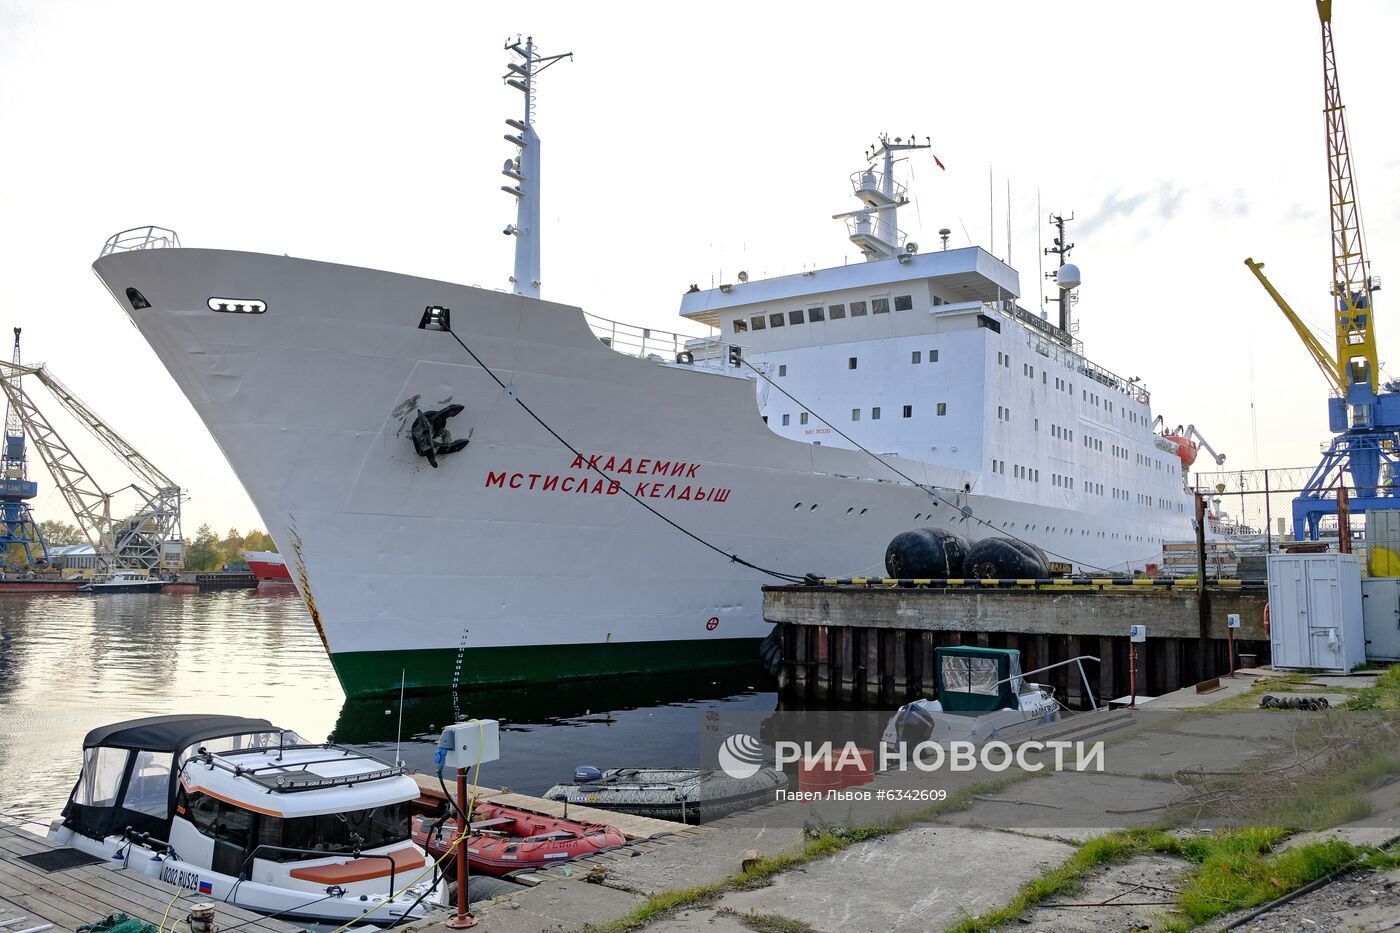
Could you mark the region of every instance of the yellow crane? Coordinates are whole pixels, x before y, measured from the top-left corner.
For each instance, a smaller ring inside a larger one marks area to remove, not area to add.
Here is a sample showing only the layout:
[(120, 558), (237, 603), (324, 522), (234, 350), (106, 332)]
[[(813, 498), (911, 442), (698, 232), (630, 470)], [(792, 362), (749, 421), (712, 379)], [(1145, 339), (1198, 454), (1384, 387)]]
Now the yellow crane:
[[(1263, 274), (1263, 264), (1247, 258), (1245, 262), (1281, 309), (1336, 392), (1354, 404), (1370, 404), (1378, 389), (1378, 364), (1374, 332), (1372, 295), (1373, 285), (1366, 257), (1360, 213), (1355, 193), (1345, 114), (1339, 87), (1331, 20), (1332, 0), (1316, 0), (1322, 33), (1325, 102), (1324, 111), (1328, 160), (1333, 268), (1332, 297), (1336, 344), (1335, 354), (1327, 351)], [(1365, 386), (1368, 391), (1356, 398), (1353, 386)]]
[(1348, 141), (1346, 113), (1341, 98), (1332, 28), (1332, 0), (1315, 0), (1323, 38), (1324, 118), (1328, 167), (1332, 265), (1331, 305), (1336, 347), (1330, 349), (1303, 322), (1263, 273), (1263, 264), (1247, 258), (1245, 262), (1290, 322), (1334, 392), (1328, 403), (1328, 423), (1333, 436), (1321, 460), (1292, 505), (1295, 538), (1318, 538), (1321, 518), (1339, 513), (1338, 488), (1349, 487), (1352, 512), (1400, 508), (1394, 478), (1400, 475), (1400, 393), (1392, 383), (1381, 390), (1374, 329), (1373, 294), (1380, 286), (1370, 275)]

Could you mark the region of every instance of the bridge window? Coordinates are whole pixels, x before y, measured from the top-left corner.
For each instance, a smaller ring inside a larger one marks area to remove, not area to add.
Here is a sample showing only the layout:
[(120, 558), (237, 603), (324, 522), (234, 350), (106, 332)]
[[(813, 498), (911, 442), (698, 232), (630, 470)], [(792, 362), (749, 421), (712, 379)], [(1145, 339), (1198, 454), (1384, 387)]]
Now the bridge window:
[(846, 309), (844, 304), (833, 304), (827, 308), (830, 320), (843, 319), (846, 315)]
[(912, 310), (912, 296), (906, 295), (902, 296), (896, 296), (894, 300), (894, 311), (903, 311)]
[(751, 325), (753, 330), (757, 331), (765, 329), (766, 323), (764, 316), (760, 314), (761, 315), (756, 315), (751, 318)]
[(807, 310), (807, 318), (809, 322), (821, 322), (825, 320), (823, 307), (814, 307)]
[(872, 314), (880, 314), (889, 312), (889, 300), (886, 298), (874, 298), (871, 302), (871, 310)]
[(850, 303), (850, 317), (866, 316), (867, 311), (866, 303), (862, 301), (854, 301)]
[(737, 318), (732, 321), (732, 328), (734, 333), (743, 333), (748, 331), (748, 322), (741, 318)]
[(776, 328), (784, 326), (784, 315), (780, 312), (776, 312), (769, 315), (769, 323), (771, 327)]
[(800, 309), (796, 309), (788, 312), (788, 320), (791, 325), (799, 325), (804, 322), (803, 311)]

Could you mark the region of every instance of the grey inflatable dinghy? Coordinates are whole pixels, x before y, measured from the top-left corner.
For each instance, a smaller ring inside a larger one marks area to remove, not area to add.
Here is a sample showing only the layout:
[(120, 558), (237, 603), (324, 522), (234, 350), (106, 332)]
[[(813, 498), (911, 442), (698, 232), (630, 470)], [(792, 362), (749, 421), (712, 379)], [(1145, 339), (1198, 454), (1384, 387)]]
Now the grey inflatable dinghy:
[(591, 767), (581, 767), (575, 770), (574, 782), (555, 785), (544, 794), (545, 798), (606, 810), (686, 823), (706, 822), (725, 815), (773, 801), (776, 790), (787, 786), (787, 779), (779, 769), (763, 768), (748, 778), (734, 778), (719, 770), (683, 769), (609, 769), (604, 771)]

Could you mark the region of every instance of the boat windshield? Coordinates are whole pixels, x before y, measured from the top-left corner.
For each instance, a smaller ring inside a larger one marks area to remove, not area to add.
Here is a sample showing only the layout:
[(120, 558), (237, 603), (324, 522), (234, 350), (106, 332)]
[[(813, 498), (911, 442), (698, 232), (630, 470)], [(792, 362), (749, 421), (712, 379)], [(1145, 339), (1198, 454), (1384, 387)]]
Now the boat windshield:
[(179, 761), (182, 766), (202, 749), (215, 755), (239, 751), (272, 749), (284, 746), (309, 745), (307, 741), (292, 730), (275, 730), (240, 734), (209, 739), (187, 748), (181, 753)]
[[(344, 854), (381, 847), (408, 840), (411, 836), (411, 814), (408, 801), (351, 812), (289, 818), (260, 817), (258, 839), (260, 844), (310, 850), (328, 855)], [(267, 856), (279, 860), (303, 858), (308, 856), (290, 853)]]

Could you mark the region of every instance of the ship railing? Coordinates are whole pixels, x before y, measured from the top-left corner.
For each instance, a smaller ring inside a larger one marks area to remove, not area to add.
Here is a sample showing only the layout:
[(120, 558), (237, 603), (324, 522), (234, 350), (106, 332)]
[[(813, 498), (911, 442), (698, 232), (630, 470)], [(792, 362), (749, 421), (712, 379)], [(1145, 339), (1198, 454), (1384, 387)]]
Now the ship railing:
[[(1065, 333), (1044, 321), (1039, 321), (1009, 300), (1001, 302), (986, 302), (987, 307), (1015, 320), (1031, 324), (1025, 331), (1028, 345), (1039, 354), (1054, 360), (1105, 387), (1118, 392), (1142, 404), (1150, 404), (1150, 391), (1138, 380), (1124, 378), (1087, 359), (1083, 354), (1064, 346), (1058, 335), (1044, 336), (1043, 327), (1050, 327), (1059, 334)], [(1078, 341), (1073, 342), (1078, 347)]]
[(100, 255), (105, 256), (119, 252), (158, 248), (180, 248), (179, 236), (172, 230), (151, 225), (123, 230), (111, 236), (105, 243)]
[(600, 342), (615, 351), (629, 356), (661, 363), (689, 365), (721, 371), (729, 368), (729, 344), (718, 335), (692, 336), (614, 321), (586, 312), (585, 319)]
[(885, 196), (891, 196), (897, 202), (902, 203), (907, 200), (907, 190), (905, 186), (891, 180), (891, 192), (887, 193), (884, 187), (884, 173), (873, 169), (868, 169), (855, 172), (851, 175), (851, 181), (853, 188), (853, 192), (857, 197), (861, 197), (862, 192), (873, 191)]
[(902, 249), (907, 239), (907, 234), (894, 225), (883, 221), (872, 214), (878, 214), (878, 209), (870, 208), (865, 211), (861, 211), (844, 219), (850, 237), (874, 237), (885, 243)]

